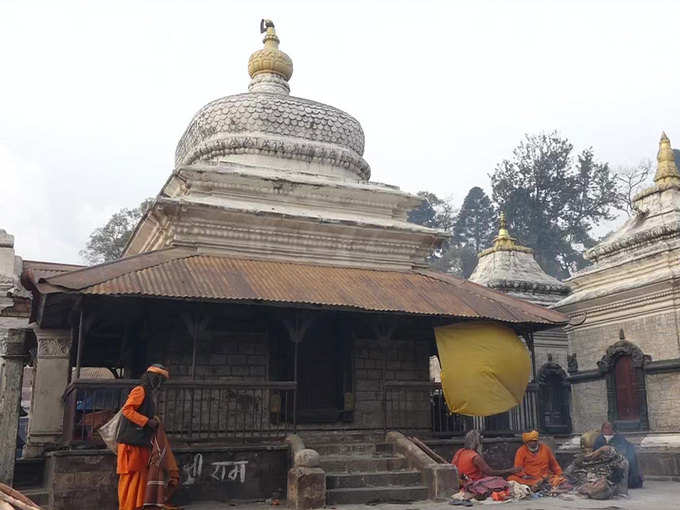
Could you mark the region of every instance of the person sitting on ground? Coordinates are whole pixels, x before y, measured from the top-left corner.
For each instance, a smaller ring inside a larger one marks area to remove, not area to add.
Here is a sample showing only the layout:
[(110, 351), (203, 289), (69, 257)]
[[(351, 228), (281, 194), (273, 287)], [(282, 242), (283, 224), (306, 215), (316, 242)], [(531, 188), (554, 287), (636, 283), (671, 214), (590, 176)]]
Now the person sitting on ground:
[(601, 500), (627, 494), (628, 462), (624, 456), (619, 453), (611, 446), (605, 445), (592, 452), (577, 455), (574, 461), (565, 471), (565, 475), (578, 493), (593, 499)]
[(594, 442), (593, 451), (607, 445), (614, 447), (618, 453), (622, 455), (627, 459), (629, 466), (627, 483), (629, 488), (641, 488), (643, 484), (643, 480), (639, 465), (637, 454), (634, 447), (623, 435), (616, 433), (614, 426), (609, 422), (604, 422), (601, 428), (601, 433)]
[(515, 457), (514, 466), (520, 471), (508, 477), (508, 481), (514, 481), (529, 486), (534, 490), (539, 490), (544, 481), (548, 482), (552, 488), (557, 488), (567, 483), (563, 472), (552, 451), (546, 444), (539, 442), (539, 432), (535, 430), (521, 435), (524, 443), (517, 451)]
[(494, 491), (504, 490), (508, 489), (508, 483), (501, 477), (520, 471), (516, 468), (502, 469), (494, 469), (488, 465), (480, 453), (481, 447), (481, 436), (477, 430), (470, 430), (464, 438), (464, 446), (456, 452), (451, 462), (457, 469), (464, 490), (470, 493), (471, 497), (482, 499)]

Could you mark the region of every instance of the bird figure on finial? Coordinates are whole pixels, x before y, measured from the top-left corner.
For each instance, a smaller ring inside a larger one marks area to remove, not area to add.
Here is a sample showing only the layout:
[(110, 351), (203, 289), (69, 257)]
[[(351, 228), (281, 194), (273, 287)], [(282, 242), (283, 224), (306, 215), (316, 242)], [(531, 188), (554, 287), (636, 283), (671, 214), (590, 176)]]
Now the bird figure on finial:
[(260, 24), (260, 32), (263, 33), (268, 29), (266, 28), (275, 28), (274, 24), (272, 20), (262, 18)]

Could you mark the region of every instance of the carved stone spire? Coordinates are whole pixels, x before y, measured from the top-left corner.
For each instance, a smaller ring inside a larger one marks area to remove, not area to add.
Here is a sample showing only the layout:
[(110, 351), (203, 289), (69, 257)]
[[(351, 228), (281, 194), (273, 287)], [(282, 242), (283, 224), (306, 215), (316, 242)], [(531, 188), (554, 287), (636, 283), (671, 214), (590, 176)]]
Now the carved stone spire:
[(291, 58), (278, 48), (280, 42), (275, 30), (274, 23), (270, 20), (262, 19), (260, 25), (260, 31), (265, 34), (263, 41), (265, 47), (256, 51), (250, 56), (248, 64), (248, 71), (252, 80), (249, 87), (250, 92), (266, 92), (284, 94), (288, 94), (290, 90), (288, 82), (293, 72), (293, 63)]
[(671, 146), (670, 141), (665, 132), (662, 132), (661, 138), (659, 144), (659, 151), (657, 157), (658, 167), (654, 179), (655, 183), (660, 186), (665, 186), (673, 184), (680, 185), (680, 174), (675, 163), (674, 155)]

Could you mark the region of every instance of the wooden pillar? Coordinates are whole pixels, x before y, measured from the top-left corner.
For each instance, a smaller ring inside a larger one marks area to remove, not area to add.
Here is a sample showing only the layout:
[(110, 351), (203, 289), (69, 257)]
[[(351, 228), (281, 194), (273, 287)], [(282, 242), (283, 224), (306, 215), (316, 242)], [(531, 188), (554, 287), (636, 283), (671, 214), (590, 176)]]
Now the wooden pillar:
[(296, 430), (297, 422), (297, 396), (298, 390), (297, 385), (298, 381), (299, 359), (299, 345), (303, 340), (306, 333), (314, 319), (296, 310), (294, 320), (283, 320), (283, 323), (289, 333), (289, 337), (294, 346), (293, 372), (296, 388), (293, 394), (293, 418), (294, 430)]
[[(382, 394), (383, 429), (387, 434), (388, 424), (388, 401), (386, 385), (386, 373), (389, 355), (389, 348), (396, 326), (396, 319), (389, 320), (378, 318), (373, 325), (373, 330), (376, 337), (376, 341), (382, 350), (383, 356), (382, 365), (380, 368), (379, 390)], [(394, 403), (390, 407), (390, 411), (394, 411)], [(400, 395), (398, 400), (402, 400), (403, 395)], [(394, 425), (394, 416), (391, 425)], [(394, 397), (392, 394), (391, 402)], [(401, 425), (398, 422), (397, 426)]]
[(63, 434), (64, 408), (63, 395), (68, 383), (68, 378), (71, 367), (70, 354), (72, 335), (70, 330), (52, 330), (35, 328), (34, 332), (37, 340), (37, 355), (27, 442), (24, 457), (33, 457), (40, 456), (47, 448), (60, 445)]
[(23, 371), (25, 359), (24, 346), (24, 340), (26, 332), (24, 329), (0, 329), (0, 482), (11, 486), (13, 481), (16, 451), (16, 440), (18, 432), (23, 376)]
[(534, 335), (532, 331), (528, 331), (522, 336), (524, 336), (526, 343), (529, 348), (531, 360), (532, 372), (531, 382), (535, 382), (537, 373), (536, 368), (535, 346), (534, 339)]

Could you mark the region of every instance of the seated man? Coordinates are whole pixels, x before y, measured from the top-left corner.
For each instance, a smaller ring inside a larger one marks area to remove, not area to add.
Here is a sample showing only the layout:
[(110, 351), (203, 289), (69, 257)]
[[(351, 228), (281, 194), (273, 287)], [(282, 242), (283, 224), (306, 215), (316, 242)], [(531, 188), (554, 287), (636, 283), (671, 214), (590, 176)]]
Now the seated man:
[(451, 462), (457, 468), (462, 484), (462, 488), (472, 497), (483, 499), (495, 491), (501, 491), (508, 488), (508, 483), (501, 477), (509, 474), (519, 472), (518, 468), (496, 469), (490, 467), (479, 452), (481, 448), (481, 436), (477, 430), (471, 430), (466, 434), (463, 447), (456, 452)]
[(522, 435), (524, 445), (517, 450), (514, 463), (515, 467), (520, 469), (521, 471), (508, 477), (508, 481), (513, 481), (530, 486), (535, 491), (544, 481), (548, 481), (554, 489), (565, 483), (566, 479), (562, 476), (563, 472), (553, 453), (549, 447), (539, 441), (539, 434), (536, 430)]
[(627, 483), (629, 488), (642, 488), (643, 481), (636, 452), (634, 446), (621, 435), (616, 433), (613, 425), (609, 422), (605, 422), (601, 428), (601, 433), (594, 442), (593, 450), (597, 450), (603, 446), (608, 445), (614, 447), (618, 453), (624, 456), (628, 462), (629, 466), (628, 477)]

